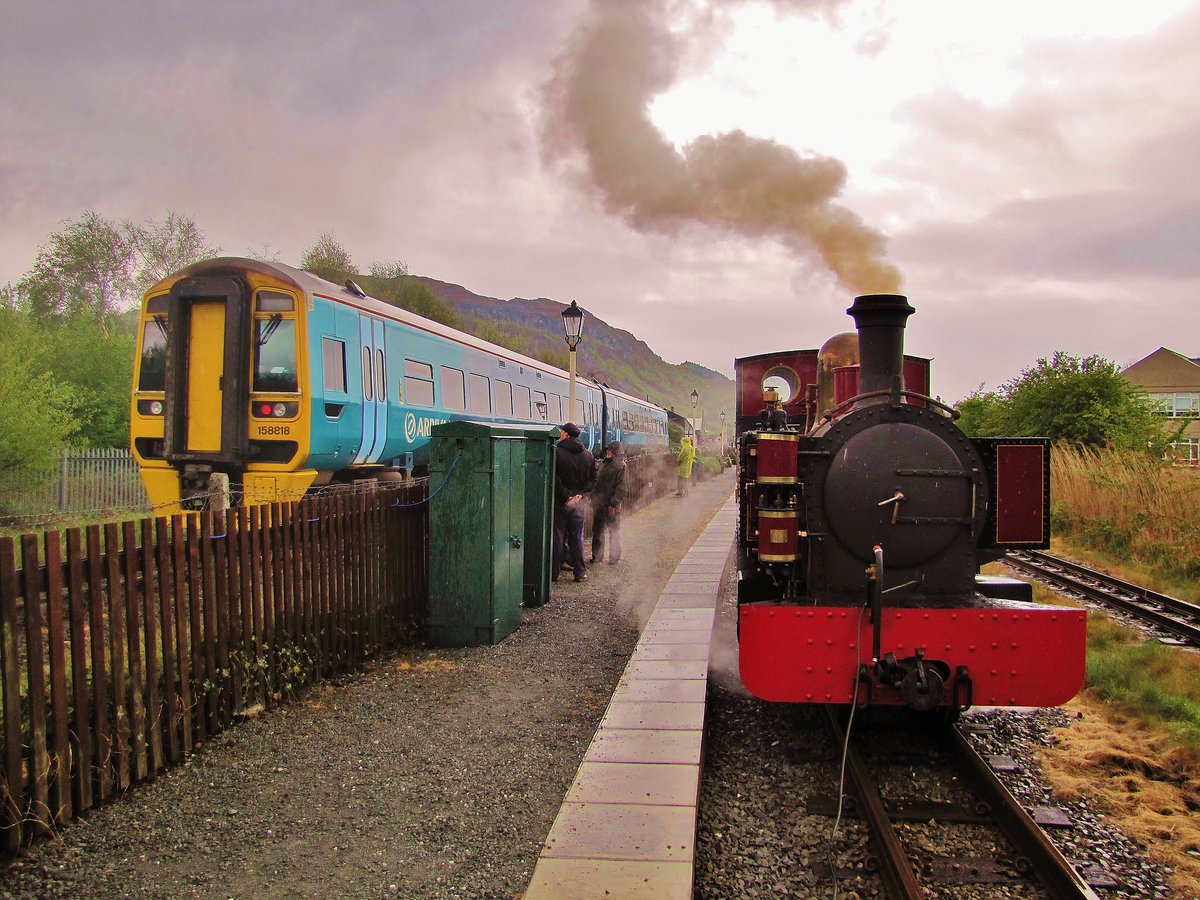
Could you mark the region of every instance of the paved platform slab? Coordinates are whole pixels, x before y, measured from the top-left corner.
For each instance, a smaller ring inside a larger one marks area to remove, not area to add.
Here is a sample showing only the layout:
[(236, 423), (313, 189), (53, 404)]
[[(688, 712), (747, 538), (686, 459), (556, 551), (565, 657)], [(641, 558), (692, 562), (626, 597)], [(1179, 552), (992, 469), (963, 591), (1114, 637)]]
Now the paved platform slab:
[(719, 588), (731, 553), (737, 511), (732, 497), (710, 522), (672, 575), (648, 621), (544, 845), (524, 900), (598, 897), (667, 899), (691, 897), (694, 869), (694, 844), (709, 653)]

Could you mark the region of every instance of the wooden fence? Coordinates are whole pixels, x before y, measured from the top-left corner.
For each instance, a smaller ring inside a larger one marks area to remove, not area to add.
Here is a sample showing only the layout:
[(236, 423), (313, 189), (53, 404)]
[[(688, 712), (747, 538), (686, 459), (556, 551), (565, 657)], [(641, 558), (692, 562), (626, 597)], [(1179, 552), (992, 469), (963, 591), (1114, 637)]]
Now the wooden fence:
[(4, 801), (0, 827), (10, 853), (35, 834), (51, 832), (77, 814), (172, 765), (245, 713), (278, 703), (299, 685), (351, 669), (409, 637), (425, 615), (428, 569), (426, 484), (419, 483), (377, 493), (332, 495), (303, 501), (90, 526), (0, 541), (0, 709), (4, 742), (0, 787)]

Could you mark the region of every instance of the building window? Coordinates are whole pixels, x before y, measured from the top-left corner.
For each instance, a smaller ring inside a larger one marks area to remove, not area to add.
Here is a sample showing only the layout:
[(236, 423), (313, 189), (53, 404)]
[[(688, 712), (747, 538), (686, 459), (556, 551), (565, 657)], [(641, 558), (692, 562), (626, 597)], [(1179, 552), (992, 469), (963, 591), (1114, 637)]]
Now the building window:
[(1191, 466), (1200, 466), (1200, 438), (1185, 438), (1172, 444), (1172, 452), (1174, 460), (1177, 464)]
[(1189, 418), (1200, 417), (1200, 392), (1156, 392), (1147, 394), (1150, 401), (1156, 405), (1158, 413), (1170, 418)]
[(466, 410), (465, 397), (465, 380), (463, 371), (454, 368), (442, 366), (440, 370), (441, 377), (442, 405), (449, 410), (462, 411)]
[(418, 406), (434, 407), (434, 390), (432, 365), (405, 359), (405, 382), (403, 394), (407, 403)]

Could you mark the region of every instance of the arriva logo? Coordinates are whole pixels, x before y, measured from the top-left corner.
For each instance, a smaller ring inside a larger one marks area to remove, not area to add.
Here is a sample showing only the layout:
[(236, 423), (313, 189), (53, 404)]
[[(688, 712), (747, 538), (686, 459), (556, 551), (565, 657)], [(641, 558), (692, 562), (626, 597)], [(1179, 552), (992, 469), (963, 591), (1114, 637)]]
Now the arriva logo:
[(423, 417), (418, 420), (414, 413), (408, 412), (405, 417), (404, 428), (406, 441), (410, 443), (417, 437), (429, 438), (433, 425), (442, 424), (449, 421), (449, 418)]

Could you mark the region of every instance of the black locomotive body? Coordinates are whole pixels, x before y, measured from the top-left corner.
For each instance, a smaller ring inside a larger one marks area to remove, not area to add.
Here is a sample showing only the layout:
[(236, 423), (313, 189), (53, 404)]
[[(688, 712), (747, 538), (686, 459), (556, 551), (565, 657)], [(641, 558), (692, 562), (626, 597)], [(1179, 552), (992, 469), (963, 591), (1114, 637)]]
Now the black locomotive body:
[(1049, 541), (1049, 445), (1042, 439), (970, 439), (954, 424), (955, 412), (929, 396), (929, 360), (903, 356), (904, 324), (914, 310), (900, 294), (859, 296), (849, 310), (858, 332), (835, 336), (818, 351), (791, 351), (737, 359), (739, 454), (739, 654), (742, 679), (751, 692), (767, 700), (904, 705), (920, 710), (988, 705), (1055, 705), (1076, 694), (1083, 680), (1085, 613), (1034, 604), (1028, 583), (979, 576), (979, 567), (1011, 548), (1046, 548)]

